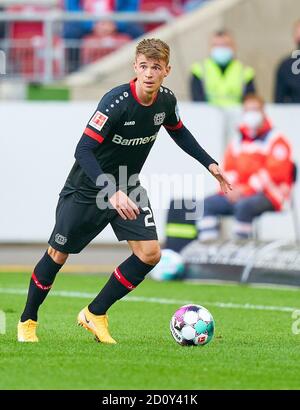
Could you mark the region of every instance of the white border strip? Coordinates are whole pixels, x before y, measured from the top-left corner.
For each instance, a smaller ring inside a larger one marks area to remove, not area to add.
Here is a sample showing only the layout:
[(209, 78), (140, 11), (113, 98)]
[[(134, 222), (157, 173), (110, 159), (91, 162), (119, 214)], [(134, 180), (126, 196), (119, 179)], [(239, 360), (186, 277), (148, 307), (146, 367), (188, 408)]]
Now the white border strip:
[[(212, 306), (220, 308), (229, 309), (239, 309), (252, 310), (267, 311), (288, 312), (292, 312), (299, 309), (299, 307), (278, 306), (262, 305), (255, 305), (247, 303), (243, 304), (217, 302), (201, 301), (201, 304), (205, 306)], [(150, 297), (144, 297), (130, 296), (122, 299), (120, 301), (133, 302), (152, 303), (159, 304), (176, 305), (181, 306), (186, 304), (197, 303), (190, 300), (189, 301), (185, 300), (169, 299)], [(93, 293), (72, 291), (53, 291), (49, 295), (53, 297), (82, 298), (87, 298), (92, 299), (97, 295)], [(27, 295), (27, 289), (5, 288), (0, 288), (0, 294)]]

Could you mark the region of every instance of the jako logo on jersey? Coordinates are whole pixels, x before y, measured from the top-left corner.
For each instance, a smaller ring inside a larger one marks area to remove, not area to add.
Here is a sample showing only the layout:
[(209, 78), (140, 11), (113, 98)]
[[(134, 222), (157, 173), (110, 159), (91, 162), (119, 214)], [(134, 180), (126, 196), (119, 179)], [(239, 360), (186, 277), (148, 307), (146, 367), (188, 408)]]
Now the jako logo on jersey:
[(155, 141), (156, 138), (158, 134), (157, 133), (153, 135), (148, 137), (143, 137), (130, 139), (126, 139), (119, 135), (115, 134), (113, 138), (112, 137), (112, 142), (122, 145), (133, 146), (137, 145), (146, 144)]
[(124, 126), (131, 126), (135, 125), (135, 121), (128, 121), (127, 123), (127, 120), (124, 124)]
[(67, 238), (62, 235), (58, 233), (55, 236), (55, 242), (56, 242), (61, 245), (63, 245), (67, 242)]
[(165, 112), (161, 112), (163, 113), (159, 113), (155, 114), (154, 119), (154, 125), (160, 125), (162, 124), (164, 120), (166, 115)]
[(109, 117), (99, 111), (97, 111), (92, 118), (89, 123), (89, 125), (98, 130), (101, 131), (101, 130), (105, 124), (108, 118)]

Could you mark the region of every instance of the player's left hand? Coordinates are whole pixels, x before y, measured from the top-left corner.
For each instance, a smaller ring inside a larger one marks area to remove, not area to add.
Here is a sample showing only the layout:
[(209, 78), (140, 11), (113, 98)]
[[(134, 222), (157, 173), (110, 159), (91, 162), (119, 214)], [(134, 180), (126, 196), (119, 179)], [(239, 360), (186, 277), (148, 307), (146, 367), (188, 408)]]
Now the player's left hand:
[(217, 164), (213, 163), (209, 165), (209, 170), (210, 172), (219, 182), (221, 190), (224, 194), (226, 194), (233, 189), (232, 186), (227, 179)]

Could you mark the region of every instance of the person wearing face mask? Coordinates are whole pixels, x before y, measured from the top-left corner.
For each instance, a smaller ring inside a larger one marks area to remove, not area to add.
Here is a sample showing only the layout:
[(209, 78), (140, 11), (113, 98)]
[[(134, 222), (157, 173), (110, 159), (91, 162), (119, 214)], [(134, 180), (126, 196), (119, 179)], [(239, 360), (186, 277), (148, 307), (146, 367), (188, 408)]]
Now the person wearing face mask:
[(274, 95), (274, 102), (279, 103), (300, 103), (300, 19), (294, 24), (294, 36), (295, 48), (294, 53), (287, 58), (284, 59), (279, 65), (277, 69), (276, 76)]
[(191, 68), (190, 87), (192, 100), (197, 101), (206, 102), (223, 108), (235, 106), (241, 103), (245, 95), (251, 93), (255, 93), (255, 85), (254, 80), (255, 74), (253, 68), (243, 65), (235, 56), (235, 48), (233, 38), (227, 30), (214, 32), (211, 43), (210, 56), (203, 61), (194, 63)]
[(245, 97), (242, 116), (239, 126), (237, 138), (230, 142), (226, 150), (223, 163), (223, 169), (234, 190), (224, 195), (220, 193), (205, 198), (203, 216), (197, 223), (200, 240), (213, 240), (219, 237), (219, 216), (226, 215), (233, 215), (235, 220), (234, 225), (234, 234), (237, 238), (246, 239), (252, 237), (252, 223), (254, 219), (267, 211), (280, 211), (285, 201), (289, 196), (293, 182), (294, 165), (292, 159), (292, 152), (290, 144), (285, 136), (273, 127), (264, 110), (264, 102), (259, 96), (252, 94)]

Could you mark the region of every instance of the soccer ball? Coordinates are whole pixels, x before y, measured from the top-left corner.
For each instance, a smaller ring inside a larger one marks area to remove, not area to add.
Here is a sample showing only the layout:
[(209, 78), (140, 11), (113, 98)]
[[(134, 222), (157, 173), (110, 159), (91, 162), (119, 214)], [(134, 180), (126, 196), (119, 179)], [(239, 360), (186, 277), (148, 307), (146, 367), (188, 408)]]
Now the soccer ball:
[(180, 278), (183, 274), (184, 270), (184, 264), (182, 256), (174, 251), (170, 249), (163, 249), (161, 253), (161, 258), (158, 264), (152, 269), (150, 273), (150, 277), (155, 280), (161, 281), (165, 281), (172, 280)]
[(183, 346), (190, 345), (204, 345), (210, 342), (213, 337), (215, 325), (214, 320), (210, 312), (202, 306), (190, 304), (181, 307), (175, 312), (170, 321), (170, 327), (171, 333), (176, 342)]

